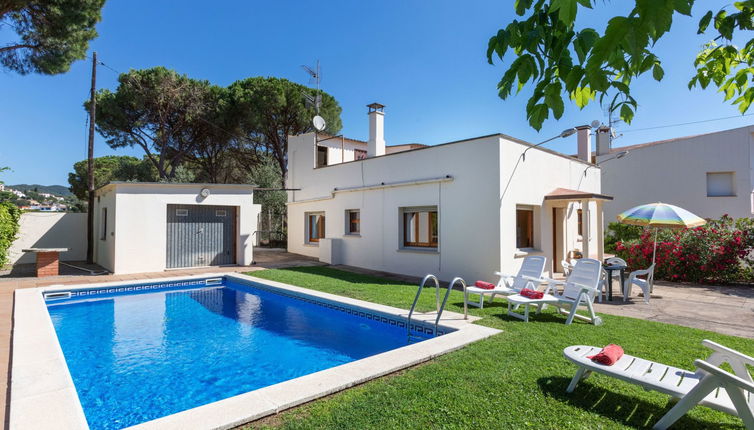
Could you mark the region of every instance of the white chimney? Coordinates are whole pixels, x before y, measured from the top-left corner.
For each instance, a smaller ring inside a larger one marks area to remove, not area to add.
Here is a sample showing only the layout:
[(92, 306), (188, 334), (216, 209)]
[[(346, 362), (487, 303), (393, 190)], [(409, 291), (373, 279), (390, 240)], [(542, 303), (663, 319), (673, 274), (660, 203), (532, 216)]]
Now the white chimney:
[(590, 163), (592, 162), (591, 145), (591, 126), (586, 125), (574, 127), (577, 129), (578, 154), (578, 158)]
[(596, 145), (597, 155), (600, 156), (609, 154), (611, 150), (611, 137), (612, 129), (607, 126), (600, 126), (596, 132)]
[(384, 123), (384, 105), (377, 103), (368, 104), (369, 128), (369, 135), (367, 157), (373, 157), (385, 155)]

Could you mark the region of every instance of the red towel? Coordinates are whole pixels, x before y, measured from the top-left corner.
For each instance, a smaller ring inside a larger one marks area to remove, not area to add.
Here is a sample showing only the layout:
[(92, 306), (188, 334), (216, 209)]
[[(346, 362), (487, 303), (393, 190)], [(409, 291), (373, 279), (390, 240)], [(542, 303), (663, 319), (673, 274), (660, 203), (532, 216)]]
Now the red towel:
[(520, 295), (531, 299), (539, 299), (543, 298), (544, 294), (543, 292), (542, 292), (527, 288), (525, 288), (521, 290)]
[(483, 281), (476, 281), (474, 285), (479, 288), (484, 289), (491, 290), (495, 288), (495, 285), (491, 283)]
[(586, 357), (596, 362), (609, 366), (614, 364), (625, 354), (621, 346), (613, 344), (609, 344), (602, 349), (598, 354), (591, 356)]

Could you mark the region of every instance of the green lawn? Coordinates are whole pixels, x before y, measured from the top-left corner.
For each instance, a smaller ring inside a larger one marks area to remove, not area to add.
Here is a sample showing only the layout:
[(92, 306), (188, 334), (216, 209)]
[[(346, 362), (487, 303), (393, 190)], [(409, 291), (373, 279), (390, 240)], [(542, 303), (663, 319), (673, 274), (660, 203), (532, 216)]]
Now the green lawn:
[[(565, 389), (576, 369), (562, 355), (562, 348), (574, 344), (603, 345), (610, 343), (620, 344), (628, 353), (692, 370), (694, 358), (705, 357), (710, 353), (700, 345), (702, 339), (708, 338), (754, 356), (754, 341), (700, 330), (629, 318), (603, 315), (604, 326), (593, 326), (579, 321), (568, 327), (563, 324), (565, 317), (547, 311), (527, 323), (504, 316), (503, 300), (497, 299), (483, 310), (471, 308), (470, 314), (484, 317), (477, 323), (503, 330), (500, 334), (441, 357), (427, 364), (385, 377), (285, 412), (276, 417), (253, 424), (249, 428), (277, 427), (298, 429), (327, 428), (355, 429), (434, 428), (524, 428), (547, 429), (580, 428), (650, 428), (667, 410), (669, 397), (600, 375), (595, 375), (582, 382), (573, 394), (567, 395)], [(249, 275), (359, 299), (405, 308), (409, 307), (417, 286), (321, 267), (256, 271)], [(696, 407), (673, 427), (679, 429), (714, 428), (744, 428), (740, 419), (702, 407)], [(462, 293), (453, 291), (447, 309), (454, 311), (462, 311)], [(433, 306), (433, 293), (427, 290), (421, 302), (423, 309), (428, 310)]]

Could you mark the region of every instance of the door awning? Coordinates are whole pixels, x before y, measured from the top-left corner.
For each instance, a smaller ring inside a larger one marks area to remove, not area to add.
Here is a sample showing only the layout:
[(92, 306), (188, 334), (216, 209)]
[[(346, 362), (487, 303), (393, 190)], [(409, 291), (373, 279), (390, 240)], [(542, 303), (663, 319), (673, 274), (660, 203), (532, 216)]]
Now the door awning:
[(593, 200), (612, 201), (613, 197), (607, 195), (563, 188), (556, 188), (544, 197), (544, 201), (570, 201)]

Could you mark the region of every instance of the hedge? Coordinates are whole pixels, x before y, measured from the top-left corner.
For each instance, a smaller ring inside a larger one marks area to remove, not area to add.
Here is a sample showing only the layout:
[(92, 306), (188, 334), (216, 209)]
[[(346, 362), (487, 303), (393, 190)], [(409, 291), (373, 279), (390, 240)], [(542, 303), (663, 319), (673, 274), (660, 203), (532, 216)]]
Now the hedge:
[[(743, 218), (736, 220), (725, 214), (718, 220), (708, 220), (707, 224), (696, 228), (675, 230), (658, 229), (655, 275), (655, 279), (709, 283), (754, 283), (754, 218)], [(618, 239), (615, 243), (616, 254), (628, 263), (630, 270), (645, 269), (651, 264), (654, 241), (654, 229), (648, 228), (641, 231), (639, 237), (635, 238), (636, 230), (616, 228), (612, 224), (608, 227), (613, 237), (624, 233), (627, 237)]]
[(0, 267), (4, 266), (8, 260), (8, 250), (15, 239), (19, 228), (19, 222), (21, 211), (13, 204), (9, 202), (0, 202)]

